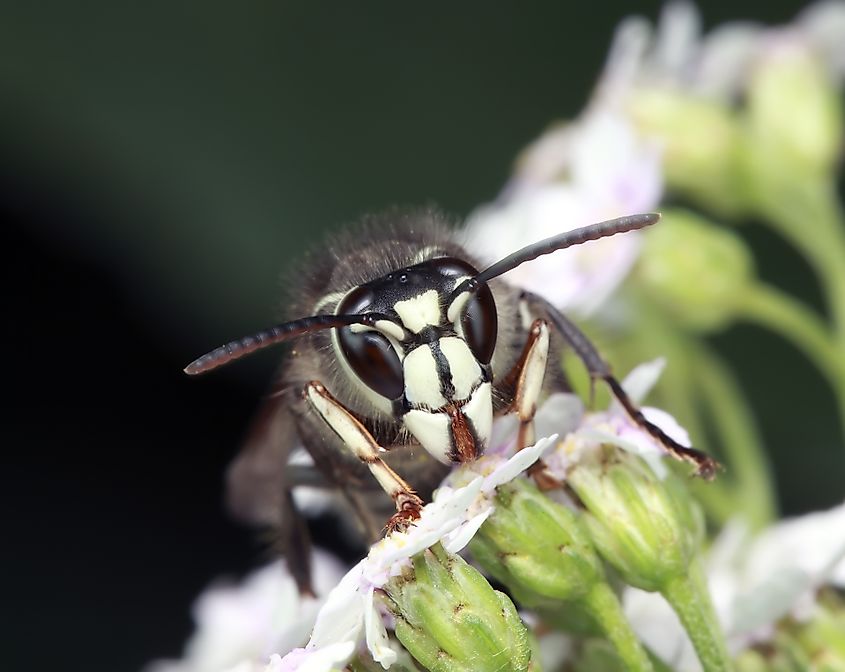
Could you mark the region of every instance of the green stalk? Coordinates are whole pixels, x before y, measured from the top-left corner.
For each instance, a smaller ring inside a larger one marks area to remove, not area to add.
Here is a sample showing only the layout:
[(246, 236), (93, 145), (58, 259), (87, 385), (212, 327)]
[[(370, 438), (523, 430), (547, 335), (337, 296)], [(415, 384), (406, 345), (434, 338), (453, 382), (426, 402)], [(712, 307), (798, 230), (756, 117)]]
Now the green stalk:
[[(743, 317), (777, 333), (791, 342), (809, 359), (828, 381), (837, 399), (841, 422), (845, 430), (845, 343), (838, 345), (835, 337), (820, 318), (803, 304), (790, 296), (766, 285), (756, 284), (739, 299), (739, 306)], [(845, 270), (845, 255), (839, 263)]]
[(754, 529), (759, 529), (770, 523), (776, 518), (777, 508), (770, 465), (750, 409), (732, 373), (712, 351), (701, 343), (693, 346), (696, 377), (703, 400), (708, 404), (711, 417), (719, 434), (736, 486), (733, 490), (741, 501), (738, 506)]
[(615, 649), (617, 654), (624, 664), (626, 670), (652, 672), (654, 668), (650, 659), (633, 632), (625, 616), (618, 599), (610, 587), (605, 582), (596, 582), (585, 596), (580, 600), (586, 609), (596, 620)]
[(834, 388), (845, 386), (845, 361), (827, 325), (811, 310), (798, 300), (772, 287), (762, 284), (755, 284), (738, 300), (742, 316), (781, 335), (793, 343), (828, 379)]
[(798, 179), (792, 174), (788, 183), (779, 185), (771, 185), (759, 190), (756, 200), (756, 210), (798, 250), (811, 264), (822, 285), (835, 327), (838, 349), (845, 356), (845, 250), (845, 218), (838, 200), (836, 187), (831, 179)]
[(665, 585), (661, 593), (674, 609), (692, 642), (702, 666), (705, 672), (729, 672), (733, 667), (709, 594), (703, 574), (697, 561), (693, 561), (689, 568), (688, 573), (674, 578)]

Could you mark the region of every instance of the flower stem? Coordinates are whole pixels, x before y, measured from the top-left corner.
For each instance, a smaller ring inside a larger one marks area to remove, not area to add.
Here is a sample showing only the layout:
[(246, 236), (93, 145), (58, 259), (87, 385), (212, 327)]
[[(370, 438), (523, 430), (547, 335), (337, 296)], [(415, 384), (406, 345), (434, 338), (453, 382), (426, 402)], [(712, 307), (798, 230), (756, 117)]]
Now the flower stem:
[(740, 302), (744, 317), (760, 324), (780, 334), (789, 340), (804, 353), (831, 382), (835, 386), (845, 383), (845, 362), (842, 358), (830, 331), (817, 315), (796, 299), (774, 288), (761, 284), (757, 284), (744, 294)]
[(624, 664), (626, 670), (652, 672), (654, 668), (651, 661), (632, 630), (623, 612), (617, 596), (605, 582), (596, 582), (585, 596), (581, 600), (586, 610), (593, 616), (615, 648), (618, 655)]
[(838, 199), (836, 186), (830, 178), (797, 179), (792, 174), (788, 182), (759, 190), (756, 209), (776, 229), (810, 262), (819, 278), (825, 293), (837, 336), (837, 344), (841, 352), (845, 353), (845, 264), (841, 263), (845, 255), (845, 220)]
[(705, 672), (727, 672), (734, 669), (713, 607), (702, 571), (696, 560), (690, 566), (687, 574), (676, 577), (668, 582), (661, 592), (677, 614), (693, 644), (702, 666)]
[(785, 337), (804, 353), (828, 381), (836, 396), (842, 423), (845, 429), (845, 347), (838, 346), (834, 335), (816, 314), (794, 298), (773, 288), (758, 283), (739, 300), (743, 316)]

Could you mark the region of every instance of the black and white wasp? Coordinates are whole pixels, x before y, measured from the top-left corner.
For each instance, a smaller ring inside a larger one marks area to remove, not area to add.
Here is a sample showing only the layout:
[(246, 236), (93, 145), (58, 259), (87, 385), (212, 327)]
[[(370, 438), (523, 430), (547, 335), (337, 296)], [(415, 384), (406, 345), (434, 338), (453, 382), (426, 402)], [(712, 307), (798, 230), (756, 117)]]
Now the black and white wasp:
[[(240, 455), (229, 468), (229, 503), (242, 519), (276, 528), (291, 568), (304, 591), (309, 588), (307, 530), (294, 505), (291, 490), (299, 484), (316, 484), (339, 489), (367, 535), (377, 537), (388, 517), (387, 529), (405, 526), (417, 518), (423, 503), (453, 464), (475, 460), (487, 447), (494, 417), (514, 412), (519, 418), (519, 448), (533, 444), (533, 417), (539, 401), (547, 393), (569, 389), (560, 366), (562, 348), (571, 348), (584, 363), (593, 381), (603, 381), (635, 422), (677, 458), (694, 463), (698, 475), (711, 479), (718, 465), (707, 454), (679, 444), (647, 420), (628, 397), (590, 340), (567, 318), (543, 298), (510, 285), (499, 276), (528, 261), (571, 246), (646, 227), (658, 221), (659, 214), (643, 214), (623, 217), (566, 232), (532, 244), (482, 270), (478, 261), (456, 241), (457, 235), (437, 212), (425, 210), (375, 216), (355, 230), (332, 240), (307, 262), (291, 289), (291, 316), (307, 315), (221, 346), (194, 361), (184, 371), (197, 375), (269, 345), (299, 339), (283, 360), (276, 387), (264, 405)], [(317, 470), (288, 465), (289, 453), (299, 445), (309, 453)]]

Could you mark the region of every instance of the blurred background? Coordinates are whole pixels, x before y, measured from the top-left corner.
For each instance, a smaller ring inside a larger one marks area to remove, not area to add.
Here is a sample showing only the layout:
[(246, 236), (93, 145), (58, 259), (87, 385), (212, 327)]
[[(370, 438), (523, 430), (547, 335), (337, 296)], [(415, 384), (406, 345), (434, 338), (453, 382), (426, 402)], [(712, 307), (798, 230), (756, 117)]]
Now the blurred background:
[[(459, 218), (495, 196), (508, 177), (515, 154), (554, 120), (576, 116), (590, 95), (617, 22), (632, 11), (630, 3), (436, 3), (419, 6), (391, 3), (155, 3), (57, 2), (3, 4), (0, 20), (0, 204), (3, 221), (6, 322), (3, 486), (2, 669), (136, 670), (152, 658), (178, 655), (191, 629), (190, 603), (218, 575), (237, 575), (267, 559), (254, 535), (229, 521), (222, 507), (222, 475), (281, 354), (277, 350), (199, 380), (184, 377), (182, 366), (220, 342), (273, 323), (285, 298), (279, 273), (324, 235), (368, 211), (396, 204), (436, 203)], [(735, 369), (758, 417), (774, 465), (783, 513), (792, 514), (825, 507), (842, 500), (845, 457), (833, 399), (819, 374), (793, 348), (770, 333), (750, 327), (732, 327), (712, 341)], [(818, 287), (807, 265), (771, 231), (751, 223), (739, 230), (754, 249), (761, 277), (821, 309)], [(710, 2), (702, 9), (706, 26), (737, 18), (787, 23), (799, 4), (763, 2)], [(638, 3), (636, 11), (654, 19), (661, 3)], [(332, 532), (320, 529), (317, 540), (329, 544)]]

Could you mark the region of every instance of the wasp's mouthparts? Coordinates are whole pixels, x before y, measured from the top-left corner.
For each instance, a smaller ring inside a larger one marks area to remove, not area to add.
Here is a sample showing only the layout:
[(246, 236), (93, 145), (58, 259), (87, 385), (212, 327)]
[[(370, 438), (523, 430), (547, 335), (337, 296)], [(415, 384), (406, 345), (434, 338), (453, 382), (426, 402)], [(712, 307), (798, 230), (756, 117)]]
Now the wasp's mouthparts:
[(490, 383), (482, 383), (476, 387), (468, 400), (448, 403), (436, 410), (412, 409), (404, 415), (403, 420), (407, 428), (427, 451), (439, 461), (448, 464), (470, 461), (482, 453), (489, 443), (492, 426), (492, 387)]
[(454, 403), (448, 405), (444, 410), (450, 421), (450, 428), (453, 446), (450, 457), (453, 462), (464, 463), (474, 460), (484, 448), (477, 445), (477, 438), (460, 406)]

